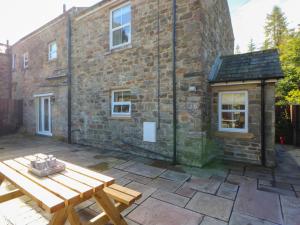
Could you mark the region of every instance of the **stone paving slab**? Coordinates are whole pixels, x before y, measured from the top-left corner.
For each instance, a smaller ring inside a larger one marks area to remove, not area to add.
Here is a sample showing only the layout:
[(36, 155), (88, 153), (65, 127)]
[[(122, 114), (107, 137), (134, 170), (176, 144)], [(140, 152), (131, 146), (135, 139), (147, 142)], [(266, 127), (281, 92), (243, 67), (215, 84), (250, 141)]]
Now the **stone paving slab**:
[(152, 197), (162, 201), (168, 202), (168, 203), (181, 207), (185, 207), (188, 202), (190, 199), (186, 197), (181, 196), (176, 194), (164, 191), (159, 190), (155, 192), (150, 196)]
[(165, 179), (159, 177), (155, 179), (146, 186), (148, 186), (156, 188), (162, 190), (170, 192), (174, 192), (183, 184), (182, 182), (178, 182)]
[(238, 185), (236, 185), (228, 183), (222, 183), (218, 191), (217, 195), (221, 197), (228, 198), (226, 199), (234, 200), (236, 196), (238, 188)]
[(221, 184), (221, 182), (215, 179), (209, 178), (201, 178), (192, 176), (191, 179), (185, 184), (188, 184), (190, 188), (195, 190), (207, 193), (214, 194), (216, 193)]
[(190, 198), (193, 197), (196, 192), (196, 190), (192, 189), (189, 184), (185, 183), (184, 185), (179, 188), (176, 192), (178, 194), (182, 196)]
[(136, 202), (137, 204), (141, 204), (144, 201), (153, 193), (157, 190), (157, 188), (149, 187), (148, 185), (144, 185), (136, 182), (132, 182), (125, 186), (127, 186), (127, 187), (142, 193), (142, 197), (138, 200)]
[(284, 196), (280, 196), (284, 218), (284, 224), (287, 225), (299, 225), (300, 223), (300, 200), (299, 198)]
[(227, 225), (229, 224), (223, 221), (218, 220), (207, 216), (206, 215), (200, 225)]
[(167, 169), (163, 169), (147, 165), (140, 163), (136, 163), (134, 164), (129, 166), (125, 168), (124, 167), (124, 172), (125, 171), (139, 175), (144, 176), (144, 177), (155, 178), (162, 174)]
[(105, 171), (100, 172), (108, 176), (112, 177), (116, 179), (121, 178), (128, 174), (129, 173), (118, 169), (113, 168)]
[(145, 225), (199, 225), (203, 218), (203, 216), (199, 214), (167, 203), (151, 198), (149, 198), (128, 215), (127, 217), (133, 221)]
[(152, 180), (152, 179), (142, 176), (130, 173), (128, 173), (128, 174), (124, 176), (124, 178), (134, 181), (135, 181), (142, 184), (147, 184), (151, 182)]
[(227, 182), (238, 185), (240, 185), (246, 182), (256, 181), (254, 180), (256, 179), (252, 178), (238, 175), (229, 174), (226, 180), (227, 180)]
[(236, 212), (233, 212), (230, 220), (229, 225), (280, 225), (261, 219), (260, 219), (246, 215), (241, 214)]
[(279, 195), (277, 194), (256, 190), (257, 184), (256, 180), (253, 182), (245, 183), (240, 186), (239, 192), (235, 203), (234, 210), (236, 212), (254, 217), (262, 219), (267, 220), (274, 223), (282, 224), (283, 221), (282, 218), (280, 206)]
[(294, 196), (295, 198), (296, 194), (294, 191), (289, 190), (276, 187), (265, 186), (263, 185), (259, 185), (258, 191), (259, 190), (269, 192), (276, 193), (281, 195), (290, 196)]
[(159, 176), (162, 178), (168, 179), (173, 181), (184, 182), (188, 180), (191, 176), (191, 175), (184, 173), (177, 172), (175, 171), (168, 170), (166, 171), (162, 174)]
[(186, 208), (200, 213), (212, 217), (225, 221), (228, 221), (230, 216), (231, 211), (233, 206), (233, 201), (205, 193), (197, 192), (193, 198), (191, 200), (186, 207)]

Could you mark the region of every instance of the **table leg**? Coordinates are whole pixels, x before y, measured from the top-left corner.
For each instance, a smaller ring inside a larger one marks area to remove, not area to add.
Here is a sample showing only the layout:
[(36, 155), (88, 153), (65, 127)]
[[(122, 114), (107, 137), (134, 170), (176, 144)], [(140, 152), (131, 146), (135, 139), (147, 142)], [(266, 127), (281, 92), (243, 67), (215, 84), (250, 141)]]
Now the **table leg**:
[(101, 190), (96, 193), (95, 192), (94, 198), (95, 198), (97, 202), (107, 215), (114, 225), (128, 225), (126, 221), (125, 221), (123, 217), (120, 213), (118, 209), (117, 209), (109, 198), (105, 193), (103, 190)]
[(0, 176), (0, 187), (5, 178), (1, 173)]
[(74, 207), (73, 206), (69, 206), (71, 207), (68, 207), (67, 211), (68, 217), (68, 221), (69, 221), (71, 225), (82, 225), (81, 221), (80, 223), (80, 218), (78, 214), (75, 211)]
[(67, 212), (65, 208), (63, 209), (62, 209), (55, 213), (52, 218), (50, 222), (49, 221), (49, 225), (64, 225), (67, 219)]

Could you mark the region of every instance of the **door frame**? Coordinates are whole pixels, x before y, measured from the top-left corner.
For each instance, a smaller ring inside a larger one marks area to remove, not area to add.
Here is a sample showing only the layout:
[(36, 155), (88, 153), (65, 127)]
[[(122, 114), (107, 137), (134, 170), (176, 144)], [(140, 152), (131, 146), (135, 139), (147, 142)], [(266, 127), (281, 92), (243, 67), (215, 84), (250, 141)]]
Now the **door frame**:
[[(46, 94), (42, 94), (34, 95), (35, 98), (38, 98), (38, 104), (36, 113), (37, 118), (36, 129), (37, 134), (47, 136), (52, 136), (52, 117), (51, 108), (52, 110), (51, 103), (51, 96), (53, 96), (53, 93), (48, 93)], [(43, 129), (40, 132), (40, 118), (41, 114), (44, 115), (44, 100), (47, 99), (48, 99), (49, 104), (48, 107), (48, 115), (49, 131), (44, 131), (44, 125), (43, 123), (41, 124)], [(40, 113), (40, 110), (42, 110), (42, 113)]]

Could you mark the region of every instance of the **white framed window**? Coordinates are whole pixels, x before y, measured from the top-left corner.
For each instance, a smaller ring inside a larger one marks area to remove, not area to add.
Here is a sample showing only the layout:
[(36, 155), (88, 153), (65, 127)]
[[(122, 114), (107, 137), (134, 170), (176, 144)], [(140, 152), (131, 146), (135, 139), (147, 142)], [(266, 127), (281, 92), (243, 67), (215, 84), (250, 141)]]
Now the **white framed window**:
[(16, 68), (16, 54), (13, 54), (12, 57), (12, 70), (15, 70)]
[(28, 52), (27, 52), (23, 54), (23, 67), (24, 69), (28, 68), (29, 59), (29, 55)]
[(219, 131), (236, 132), (244, 132), (244, 133), (248, 132), (248, 91), (234, 91), (232, 92), (220, 92), (219, 95), (218, 115), (219, 119)]
[(118, 91), (113, 91), (112, 94), (112, 116), (130, 116), (131, 114), (131, 92), (128, 90), (122, 90)]
[(131, 43), (131, 5), (127, 3), (127, 4), (119, 6), (119, 7), (114, 9), (111, 11), (110, 20), (110, 45), (111, 49), (123, 46)]
[(52, 41), (54, 42), (49, 43), (48, 50), (48, 60), (50, 61), (56, 59), (57, 59), (57, 45), (56, 41)]

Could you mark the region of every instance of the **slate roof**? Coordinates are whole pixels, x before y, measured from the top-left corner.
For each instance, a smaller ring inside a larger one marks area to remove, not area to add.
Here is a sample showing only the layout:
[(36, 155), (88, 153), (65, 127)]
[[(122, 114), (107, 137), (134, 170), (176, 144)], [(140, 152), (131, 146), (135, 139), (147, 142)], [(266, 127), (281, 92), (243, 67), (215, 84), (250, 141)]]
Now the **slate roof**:
[(277, 79), (282, 78), (283, 74), (280, 63), (278, 51), (275, 48), (270, 50), (258, 51), (244, 54), (240, 54), (223, 56), (217, 58), (210, 74), (209, 79), (211, 83), (234, 81), (258, 80)]

